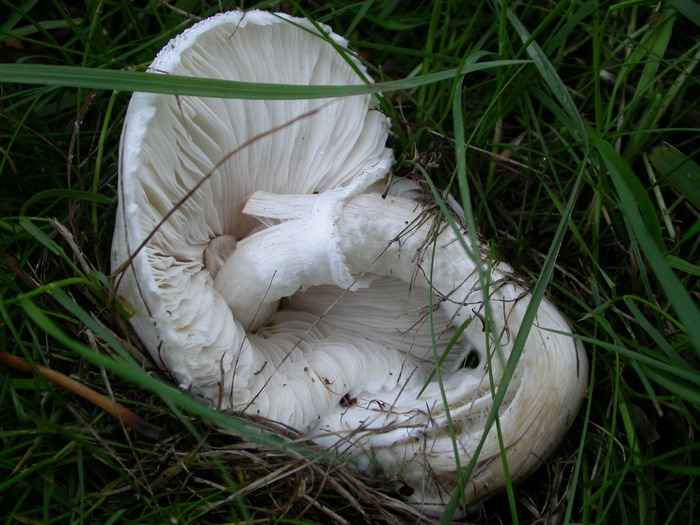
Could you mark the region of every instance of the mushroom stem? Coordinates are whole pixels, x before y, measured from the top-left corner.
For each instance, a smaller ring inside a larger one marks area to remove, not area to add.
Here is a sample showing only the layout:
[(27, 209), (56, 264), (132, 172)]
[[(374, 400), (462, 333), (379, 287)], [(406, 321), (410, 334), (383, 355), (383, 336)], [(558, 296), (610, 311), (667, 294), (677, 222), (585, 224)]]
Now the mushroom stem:
[[(433, 262), (432, 273), (423, 260), (430, 255), (430, 241), (435, 223), (426, 215), (427, 211), (412, 200), (389, 196), (384, 198), (378, 193), (363, 194), (344, 200), (336, 195), (278, 195), (257, 191), (248, 201), (243, 213), (285, 221), (260, 231), (240, 241), (230, 258), (225, 262), (215, 280), (214, 286), (228, 303), (235, 317), (251, 330), (262, 326), (273, 312), (278, 300), (308, 287), (332, 284), (347, 290), (354, 290), (365, 287), (378, 277), (392, 277), (429, 289), (443, 299), (456, 295), (458, 289), (468, 295), (478, 291), (476, 264), (465, 252), (453, 231), (447, 227), (437, 238), (437, 249), (446, 251)], [(467, 318), (455, 310), (457, 326)], [(480, 296), (467, 301), (475, 304), (483, 302)], [(260, 306), (257, 314), (251, 312), (251, 305)]]

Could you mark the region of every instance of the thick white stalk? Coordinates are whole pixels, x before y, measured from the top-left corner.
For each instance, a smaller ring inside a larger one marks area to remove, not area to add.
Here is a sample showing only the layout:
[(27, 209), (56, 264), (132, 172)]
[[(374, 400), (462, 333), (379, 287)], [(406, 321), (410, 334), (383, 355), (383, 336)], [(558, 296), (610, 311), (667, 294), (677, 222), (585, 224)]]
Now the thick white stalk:
[(475, 284), (475, 264), (466, 254), (451, 230), (447, 229), (438, 238), (438, 249), (447, 251), (436, 259), (434, 275), (428, 275), (428, 267), (423, 260), (431, 251), (431, 237), (435, 223), (417, 203), (408, 199), (389, 196), (384, 198), (378, 193), (363, 194), (346, 200), (325, 195), (277, 195), (257, 191), (248, 202), (243, 212), (269, 219), (283, 219), (282, 223), (270, 226), (238, 242), (236, 249), (220, 270), (215, 281), (215, 287), (228, 303), (236, 318), (247, 328), (256, 328), (262, 325), (274, 310), (278, 300), (308, 287), (331, 284), (350, 290), (367, 286), (377, 277), (394, 277), (432, 290), (447, 297), (458, 287)]

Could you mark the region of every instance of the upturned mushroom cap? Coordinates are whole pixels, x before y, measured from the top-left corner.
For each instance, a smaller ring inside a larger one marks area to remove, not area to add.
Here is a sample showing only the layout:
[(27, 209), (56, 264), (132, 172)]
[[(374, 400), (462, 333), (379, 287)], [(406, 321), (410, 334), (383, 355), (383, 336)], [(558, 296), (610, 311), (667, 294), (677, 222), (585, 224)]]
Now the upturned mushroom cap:
[[(249, 101), (134, 94), (127, 114), (121, 146), (120, 202), (113, 248), (114, 269), (136, 254), (118, 282), (118, 292), (136, 307), (133, 325), (154, 358), (170, 371), (182, 388), (220, 408), (255, 413), (298, 428), (323, 445), (349, 457), (361, 469), (387, 478), (424, 512), (439, 514), (458, 485), (457, 459), (463, 467), (475, 453), (518, 332), (530, 330), (499, 414), (502, 446), (494, 429), (488, 434), (464, 495), (472, 503), (504, 488), (503, 455), (516, 482), (537, 467), (557, 444), (577, 413), (588, 375), (585, 352), (572, 336), (567, 322), (550, 301), (542, 300), (532, 327), (522, 325), (531, 297), (506, 264), (493, 259), (485, 248), (471, 254), (462, 227), (447, 227), (432, 207), (418, 203), (416, 186), (406, 180), (394, 185), (386, 199), (381, 194), (393, 156), (385, 146), (389, 124), (368, 95), (331, 100)], [(326, 28), (321, 36), (309, 21), (254, 11), (227, 13), (199, 23), (166, 46), (151, 66), (153, 72), (287, 84), (361, 84), (367, 81), (363, 67), (337, 52), (346, 42)], [(188, 200), (183, 197), (211, 171), (212, 175)], [(231, 156), (242, 143), (261, 133), (263, 137)], [(290, 125), (268, 134), (269, 130), (291, 121)], [(315, 108), (317, 113), (294, 121)]]
[[(131, 323), (154, 357), (172, 373), (182, 388), (225, 409), (242, 406), (224, 393), (232, 391), (232, 367), (256, 366), (236, 358), (230, 350), (250, 346), (245, 330), (233, 317), (228, 306), (212, 286), (212, 276), (238, 240), (247, 236), (259, 223), (241, 213), (247, 197), (256, 189), (279, 193), (312, 193), (356, 183), (361, 172), (367, 185), (387, 174), (393, 154), (384, 145), (390, 127), (384, 114), (373, 109), (376, 100), (366, 95), (333, 100), (249, 101), (134, 93), (124, 123), (120, 152), (119, 202), (112, 253), (115, 270), (135, 253), (133, 263), (117, 278), (118, 292), (137, 309)], [(321, 36), (310, 22), (258, 11), (225, 13), (200, 22), (170, 42), (153, 61), (149, 71), (155, 74), (173, 74), (246, 81), (295, 84), (363, 84), (365, 80), (326, 39), (344, 48), (346, 41), (328, 31)], [(220, 162), (247, 140), (314, 110), (318, 112), (257, 140), (218, 166)], [(181, 205), (176, 204), (210, 172), (209, 180)], [(353, 58), (349, 59), (360, 72), (365, 71)], [(157, 228), (160, 221), (172, 211), (166, 222)], [(148, 238), (143, 250), (136, 250)]]

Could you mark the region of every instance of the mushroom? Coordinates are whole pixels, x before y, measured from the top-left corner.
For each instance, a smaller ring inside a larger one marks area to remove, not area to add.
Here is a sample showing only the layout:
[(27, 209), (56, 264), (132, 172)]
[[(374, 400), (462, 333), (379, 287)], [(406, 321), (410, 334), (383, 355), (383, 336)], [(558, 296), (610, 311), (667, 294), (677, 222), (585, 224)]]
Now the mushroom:
[[(129, 105), (121, 142), (119, 202), (112, 253), (118, 293), (135, 307), (131, 323), (154, 359), (170, 372), (181, 388), (222, 410), (251, 412), (297, 428), (317, 443), (346, 456), (359, 469), (388, 480), (410, 502), (427, 514), (438, 515), (459, 485), (459, 466), (465, 466), (483, 443), (476, 465), (463, 490), (467, 502), (474, 503), (505, 487), (504, 460), (512, 481), (520, 480), (543, 462), (574, 420), (586, 387), (587, 359), (564, 317), (547, 298), (541, 301), (532, 325), (522, 322), (532, 297), (507, 264), (493, 258), (484, 246), (472, 251), (461, 221), (462, 210), (452, 201), (453, 220), (446, 224), (413, 181), (400, 180), (383, 193), (393, 154), (385, 145), (390, 126), (371, 95), (316, 100), (258, 101), (135, 93)], [(235, 11), (203, 20), (170, 42), (153, 61), (150, 72), (286, 84), (359, 85), (370, 81), (364, 67), (346, 50), (347, 42), (324, 26), (279, 14)], [(530, 330), (510, 381), (502, 381), (519, 331)], [(507, 389), (498, 411), (501, 442), (495, 428), (486, 434), (484, 427), (500, 385)]]

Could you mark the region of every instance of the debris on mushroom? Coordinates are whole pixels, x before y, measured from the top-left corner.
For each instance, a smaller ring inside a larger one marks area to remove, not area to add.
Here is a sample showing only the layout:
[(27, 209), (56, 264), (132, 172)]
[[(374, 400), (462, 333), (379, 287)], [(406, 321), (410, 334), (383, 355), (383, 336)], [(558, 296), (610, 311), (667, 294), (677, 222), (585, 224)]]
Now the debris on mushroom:
[[(504, 460), (512, 480), (518, 481), (539, 466), (564, 435), (577, 413), (587, 381), (587, 358), (564, 317), (547, 298), (541, 301), (532, 324), (523, 321), (532, 297), (507, 264), (494, 259), (485, 247), (472, 250), (457, 209), (449, 225), (436, 210), (414, 199), (414, 184), (404, 180), (382, 195), (393, 158), (385, 144), (390, 126), (371, 95), (315, 100), (236, 100), (138, 93), (131, 100), (122, 132), (119, 201), (112, 255), (115, 270), (131, 260), (117, 277), (117, 291), (137, 309), (131, 323), (154, 358), (171, 373), (181, 388), (223, 410), (252, 412), (297, 428), (322, 445), (348, 457), (359, 469), (389, 480), (403, 497), (427, 514), (438, 515), (458, 488), (459, 465), (464, 468), (484, 441), (476, 466), (464, 486), (466, 501), (474, 503), (504, 488)], [(315, 85), (362, 85), (370, 81), (365, 69), (347, 49), (347, 42), (326, 27), (276, 13), (236, 11), (200, 22), (169, 43), (154, 60), (150, 72), (268, 83)], [(494, 427), (484, 436), (484, 427), (499, 387), (507, 388), (498, 412), (502, 445)], [(518, 333), (527, 334), (521, 354), (511, 357)], [(259, 138), (237, 151), (251, 137)], [(197, 192), (182, 200), (198, 184)]]

